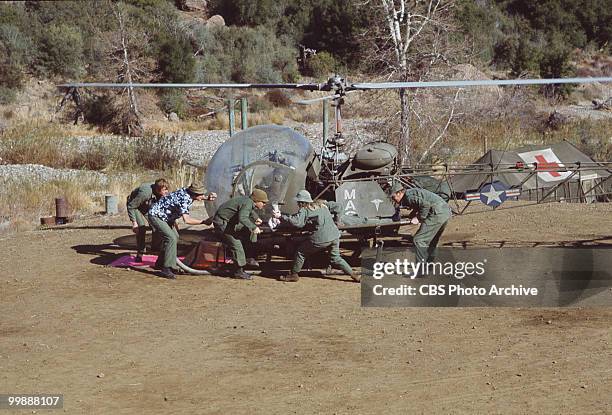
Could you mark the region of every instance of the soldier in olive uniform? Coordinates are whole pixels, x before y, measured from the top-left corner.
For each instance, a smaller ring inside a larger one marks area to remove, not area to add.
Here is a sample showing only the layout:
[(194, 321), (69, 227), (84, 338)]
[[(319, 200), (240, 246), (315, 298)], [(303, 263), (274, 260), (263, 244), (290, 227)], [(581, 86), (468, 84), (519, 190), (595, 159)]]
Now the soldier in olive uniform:
[(391, 189), (391, 198), (400, 206), (412, 209), (411, 217), (418, 217), (421, 225), (414, 236), (415, 253), (417, 262), (433, 262), (435, 259), (435, 251), (440, 238), (451, 216), (451, 211), (449, 206), (440, 196), (427, 190), (418, 188), (410, 189), (405, 189), (401, 183), (395, 182)]
[(299, 279), (299, 273), (303, 266), (306, 257), (326, 250), (330, 248), (330, 263), (356, 281), (360, 280), (359, 276), (355, 274), (350, 266), (340, 255), (339, 242), (340, 232), (333, 219), (330, 209), (334, 210), (337, 206), (336, 202), (313, 201), (309, 192), (305, 190), (301, 190), (294, 199), (298, 202), (299, 210), (295, 215), (281, 215), (281, 220), (285, 221), (298, 228), (304, 228), (311, 231), (309, 238), (298, 246), (290, 275), (280, 277), (280, 281), (295, 282)]
[(244, 266), (248, 264), (244, 248), (250, 244), (252, 239), (255, 239), (257, 234), (262, 232), (258, 226), (262, 223), (255, 213), (254, 209), (263, 209), (264, 205), (268, 202), (268, 196), (263, 190), (255, 189), (250, 196), (240, 196), (232, 198), (220, 206), (213, 219), (213, 224), (215, 228), (221, 235), (222, 240), (230, 251), (230, 256), (234, 263), (234, 267), (232, 277), (242, 279), (252, 279), (252, 276), (244, 271)]
[[(155, 202), (169, 193), (169, 183), (164, 179), (159, 179), (152, 183), (146, 183), (133, 190), (127, 199), (127, 204), (126, 208), (129, 218), (132, 223), (132, 231), (137, 235), (137, 255), (135, 259), (136, 262), (142, 262), (142, 256), (145, 250), (145, 240), (147, 223), (145, 219), (149, 209)], [(155, 241), (159, 237), (156, 231), (153, 235), (153, 241)], [(155, 246), (155, 242), (151, 243)]]

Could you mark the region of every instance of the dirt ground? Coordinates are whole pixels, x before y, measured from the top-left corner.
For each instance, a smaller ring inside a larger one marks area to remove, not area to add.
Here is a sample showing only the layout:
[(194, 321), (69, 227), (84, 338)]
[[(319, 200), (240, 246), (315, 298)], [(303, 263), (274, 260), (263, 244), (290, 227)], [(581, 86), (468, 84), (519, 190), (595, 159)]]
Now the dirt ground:
[[(0, 391), (24, 393), (64, 393), (64, 410), (53, 411), (78, 414), (139, 413), (235, 414), (502, 413), (612, 413), (612, 308), (575, 309), (455, 308), (413, 308), (373, 309), (360, 307), (360, 286), (342, 277), (303, 278), (294, 285), (261, 276), (249, 282), (216, 277), (179, 276), (176, 281), (161, 279), (151, 273), (106, 267), (102, 264), (127, 250), (111, 245), (113, 240), (130, 233), (126, 219), (97, 217), (59, 228), (0, 236), (3, 253), (0, 265)], [(612, 248), (612, 205), (555, 204), (454, 217), (442, 241), (448, 245), (594, 245)]]

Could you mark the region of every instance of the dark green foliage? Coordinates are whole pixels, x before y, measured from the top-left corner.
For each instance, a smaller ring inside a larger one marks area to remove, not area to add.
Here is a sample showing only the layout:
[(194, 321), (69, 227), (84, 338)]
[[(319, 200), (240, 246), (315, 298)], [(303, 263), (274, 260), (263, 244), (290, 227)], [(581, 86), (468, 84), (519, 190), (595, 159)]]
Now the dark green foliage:
[[(540, 63), (540, 73), (543, 78), (553, 78), (570, 77), (575, 75), (575, 71), (573, 66), (570, 62), (571, 54), (571, 49), (568, 48), (567, 43), (561, 35), (557, 33), (552, 36), (548, 43), (548, 47), (544, 51)], [(574, 87), (572, 84), (555, 85), (551, 85), (544, 87), (544, 91), (547, 96), (552, 97), (565, 98), (570, 94)]]
[[(211, 29), (195, 21), (179, 17), (176, 4), (184, 4), (184, 0), (100, 0), (96, 1), (36, 1), (0, 3), (0, 102), (9, 102), (21, 86), (26, 75), (107, 81), (122, 80), (122, 68), (116, 11), (121, 10), (124, 16), (135, 80), (177, 82), (296, 82), (299, 78), (296, 62), (299, 44), (317, 50), (317, 55), (308, 62), (304, 74), (324, 79), (330, 72), (360, 69), (361, 62), (368, 62), (362, 34), (372, 29), (375, 12), (370, 3), (350, 0), (208, 0), (209, 15), (221, 14), (229, 26)], [(448, 35), (463, 51), (466, 42), (469, 50), (463, 61), (493, 65), (496, 69), (509, 70), (515, 76), (562, 77), (572, 75), (571, 57), (574, 48), (603, 49), (609, 53), (612, 43), (612, 6), (608, 0), (457, 0), (453, 9), (454, 25)], [(162, 94), (163, 108), (179, 113), (186, 111), (184, 96)], [(568, 86), (558, 89), (545, 88), (547, 95), (565, 96)]]
[(15, 98), (16, 92), (22, 83), (23, 76), (27, 69), (29, 64), (33, 61), (35, 54), (35, 48), (30, 38), (26, 35), (22, 29), (26, 24), (27, 20), (27, 16), (23, 7), (13, 6), (6, 4), (0, 4), (0, 103), (4, 104), (12, 102)]
[(342, 61), (349, 64), (356, 64), (361, 51), (361, 43), (359, 36), (369, 23), (367, 18), (368, 14), (356, 7), (354, 1), (348, 0), (321, 0), (313, 3), (313, 9), (310, 21), (305, 30), (305, 34), (301, 43), (320, 52), (324, 51), (337, 57)]
[(519, 15), (525, 18), (533, 29), (541, 31), (548, 35), (559, 32), (569, 45), (575, 47), (585, 47), (588, 42), (595, 42), (600, 48), (610, 42), (610, 27), (612, 23), (612, 6), (609, 0), (542, 0), (538, 1), (524, 0), (496, 0), (509, 15)]
[(195, 60), (190, 42), (185, 37), (165, 37), (165, 39), (159, 42), (160, 44), (158, 59), (160, 71), (162, 75), (162, 80), (167, 82), (184, 83), (188, 83), (193, 80), (195, 67)]
[(15, 26), (10, 24), (0, 24), (0, 103), (9, 103), (14, 99), (16, 90), (21, 86), (23, 75), (28, 63), (33, 59), (32, 55), (30, 51), (32, 46), (29, 38), (23, 35), (19, 29)]
[(514, 50), (511, 50), (510, 60), (510, 68), (511, 66), (513, 76), (519, 76), (525, 73), (537, 73), (542, 56), (541, 51), (536, 48), (533, 44), (524, 38), (521, 38), (514, 42)]
[(359, 36), (368, 26), (369, 22), (368, 17), (369, 13), (360, 10), (354, 1), (350, 0), (212, 0), (209, 5), (211, 14), (219, 14), (224, 17), (228, 25), (248, 26), (253, 27), (262, 25), (273, 30), (279, 37), (284, 36), (288, 38), (284, 43), (294, 45), (303, 44), (318, 51), (326, 51), (344, 63), (356, 64), (362, 51)]
[[(612, 40), (612, 6), (609, 0), (543, 0), (539, 1), (523, 0), (495, 0), (501, 11), (514, 19), (502, 29), (505, 34), (505, 39), (499, 40), (495, 47), (496, 51), (495, 56), (497, 62), (509, 62), (508, 56), (512, 54), (512, 50), (507, 48), (509, 38), (521, 38), (527, 43), (521, 46), (514, 40), (515, 47), (514, 52), (515, 58), (524, 61), (527, 57), (538, 53), (541, 59), (545, 59), (549, 62), (553, 60), (565, 67), (566, 63), (558, 60), (562, 57), (569, 57), (569, 51), (573, 48), (584, 48), (591, 43), (599, 47), (609, 47)], [(547, 62), (537, 64), (542, 68), (541, 75), (552, 71), (545, 69), (550, 66)], [(520, 62), (515, 62), (509, 66), (519, 68), (523, 66)], [(557, 57), (550, 57), (551, 53)], [(519, 46), (523, 49), (519, 52)]]
[[(511, 69), (514, 76), (529, 74), (538, 75), (545, 78), (572, 76), (574, 72), (571, 61), (573, 48), (584, 48), (590, 45), (609, 48), (611, 39), (612, 8), (609, 0), (544, 0), (540, 1), (522, 0), (496, 0), (491, 7), (504, 15), (495, 22), (502, 35), (495, 41), (493, 48), (493, 63), (500, 68)], [(545, 95), (559, 97), (567, 96), (571, 88), (570, 84), (559, 87), (549, 87), (543, 88)], [(482, 17), (484, 22), (488, 18)]]
[(255, 28), (243, 27), (225, 27), (210, 29), (202, 28), (196, 35), (198, 46), (201, 52), (201, 57), (198, 57), (198, 81), (205, 82), (256, 82), (261, 83), (291, 81), (295, 80), (297, 71), (294, 52), (293, 48), (287, 46), (269, 29), (260, 26)]
[(36, 60), (36, 68), (41, 74), (54, 75), (58, 75), (71, 78), (77, 78), (82, 71), (83, 49), (83, 38), (81, 33), (77, 27), (64, 24), (57, 25), (51, 24), (46, 26), (46, 30), (39, 40), (39, 53)]
[(246, 26), (257, 26), (264, 25), (270, 27), (274, 27), (285, 13), (285, 10), (290, 2), (286, 0), (212, 0), (209, 5), (211, 14), (219, 14), (223, 16), (227, 25)]
[[(472, 0), (459, 0), (456, 6), (455, 20), (460, 31), (454, 35), (456, 41), (460, 42), (468, 40), (471, 51), (480, 62), (487, 63), (491, 62), (494, 56), (498, 55), (494, 48), (496, 44), (502, 36), (499, 26), (504, 19), (503, 14), (495, 7), (489, 4), (483, 5)], [(508, 47), (508, 45), (500, 45), (500, 47)], [(501, 56), (508, 56), (506, 52)]]

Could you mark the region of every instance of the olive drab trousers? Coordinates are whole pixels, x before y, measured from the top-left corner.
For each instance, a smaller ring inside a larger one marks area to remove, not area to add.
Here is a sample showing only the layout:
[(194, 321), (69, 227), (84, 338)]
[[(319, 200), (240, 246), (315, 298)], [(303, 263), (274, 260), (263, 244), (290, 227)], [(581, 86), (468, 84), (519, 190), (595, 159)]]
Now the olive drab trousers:
[(248, 239), (240, 234), (236, 235), (227, 233), (223, 233), (221, 237), (224, 244), (226, 245), (230, 252), (230, 258), (234, 261), (236, 266), (240, 267), (244, 267), (246, 264), (246, 257), (243, 242), (246, 244)]
[(230, 258), (234, 261), (235, 266), (240, 267), (244, 267), (246, 264), (246, 259), (245, 248), (251, 256), (254, 248), (253, 244), (256, 240), (256, 235), (252, 234), (248, 229), (240, 225), (235, 225), (229, 230), (227, 223), (220, 222), (214, 224), (215, 229), (222, 241), (229, 251)]
[[(138, 231), (136, 235), (137, 247), (137, 254), (141, 255), (145, 252), (146, 248), (146, 241), (147, 221), (144, 214), (137, 210), (134, 214), (136, 221), (138, 225)], [(159, 233), (151, 225), (152, 231), (151, 250), (155, 251), (159, 250), (161, 242), (161, 238)]]
[(160, 218), (150, 215), (148, 215), (149, 222), (154, 231), (155, 232), (159, 232), (161, 239), (160, 253), (157, 264), (165, 268), (176, 269), (177, 265), (176, 261), (177, 257), (177, 246), (179, 235), (175, 227), (169, 224)]
[(413, 240), (415, 247), (415, 252), (416, 262), (433, 262), (435, 259), (436, 248), (440, 238), (451, 216), (451, 212), (449, 206), (445, 205), (434, 210), (423, 222), (414, 236)]
[(319, 243), (315, 243), (308, 239), (301, 243), (297, 248), (297, 249), (291, 271), (292, 273), (296, 274), (300, 272), (304, 264), (306, 257), (316, 253), (324, 251), (329, 248), (331, 248), (330, 253), (330, 263), (348, 275), (352, 275), (352, 269), (348, 263), (341, 257), (339, 246), (339, 238), (329, 242)]

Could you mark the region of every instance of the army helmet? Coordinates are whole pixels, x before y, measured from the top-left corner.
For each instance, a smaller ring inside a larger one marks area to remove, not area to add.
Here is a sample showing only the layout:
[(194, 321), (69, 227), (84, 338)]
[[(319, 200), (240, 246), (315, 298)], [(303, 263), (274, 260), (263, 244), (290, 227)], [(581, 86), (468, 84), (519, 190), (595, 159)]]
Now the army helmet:
[(390, 189), (389, 194), (391, 195), (398, 192), (405, 190), (405, 188), (401, 182), (399, 181), (394, 181)]
[(300, 190), (297, 194), (295, 198), (296, 202), (312, 203), (313, 201), (310, 193), (306, 190)]

